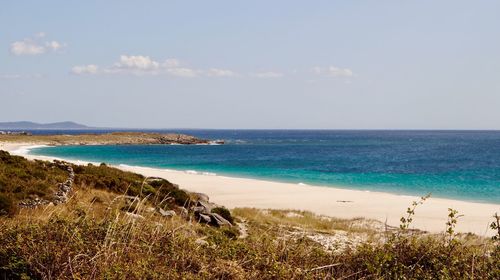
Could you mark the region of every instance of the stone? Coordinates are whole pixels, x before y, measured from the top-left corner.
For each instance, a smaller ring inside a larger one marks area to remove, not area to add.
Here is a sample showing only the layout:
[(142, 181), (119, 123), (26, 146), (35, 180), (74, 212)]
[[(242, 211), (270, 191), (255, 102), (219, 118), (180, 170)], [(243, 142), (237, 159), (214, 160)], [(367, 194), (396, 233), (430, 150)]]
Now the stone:
[(199, 209), (203, 208), (203, 210), (199, 212), (206, 213), (210, 213), (212, 209), (217, 207), (217, 205), (206, 201), (198, 201), (197, 206), (202, 208), (196, 208)]
[(205, 214), (200, 213), (198, 214), (199, 220), (199, 222), (209, 223), (211, 222), (211, 218), (210, 216)]
[(175, 211), (171, 210), (164, 210), (160, 208), (158, 209), (160, 214), (164, 217), (166, 217), (170, 218), (177, 215)]
[(215, 222), (217, 226), (232, 226), (232, 224), (227, 220), (220, 215), (216, 213), (210, 213), (211, 218), (212, 216), (212, 221), (214, 221)]
[(200, 206), (196, 206), (192, 208), (192, 209), (195, 214), (202, 213), (208, 213), (204, 207)]

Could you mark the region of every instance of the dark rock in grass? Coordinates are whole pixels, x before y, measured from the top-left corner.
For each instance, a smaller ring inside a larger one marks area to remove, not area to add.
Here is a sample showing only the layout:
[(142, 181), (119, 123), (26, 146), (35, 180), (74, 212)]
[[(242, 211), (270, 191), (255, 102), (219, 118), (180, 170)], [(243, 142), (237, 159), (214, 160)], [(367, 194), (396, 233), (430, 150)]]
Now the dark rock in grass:
[(197, 216), (198, 216), (199, 220), (199, 222), (208, 223), (210, 223), (212, 219), (211, 218), (209, 215), (199, 213)]
[(198, 207), (202, 207), (204, 209), (204, 213), (210, 213), (212, 210), (213, 209), (217, 207), (217, 205), (213, 203), (211, 203), (207, 201), (198, 201), (197, 206)]
[(214, 224), (215, 225), (219, 227), (224, 226), (232, 226), (232, 224), (227, 220), (220, 215), (216, 213), (210, 213), (210, 216), (213, 218), (211, 219)]
[(211, 213), (215, 213), (221, 216), (232, 224), (233, 224), (234, 220), (232, 216), (230, 211), (226, 208), (221, 206), (217, 207), (216, 207), (212, 209), (211, 208)]

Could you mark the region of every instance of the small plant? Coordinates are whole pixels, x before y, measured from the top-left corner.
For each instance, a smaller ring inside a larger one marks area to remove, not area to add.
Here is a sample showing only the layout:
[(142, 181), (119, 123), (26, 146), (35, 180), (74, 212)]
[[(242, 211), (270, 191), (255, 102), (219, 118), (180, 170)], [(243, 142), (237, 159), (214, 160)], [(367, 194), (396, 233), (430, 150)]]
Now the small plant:
[(448, 208), (448, 212), (449, 212), (448, 216), (448, 220), (446, 223), (447, 227), (446, 232), (448, 234), (450, 243), (454, 238), (455, 229), (458, 219), (464, 215), (458, 215), (458, 211), (451, 208)]
[(493, 216), (494, 219), (495, 217), (495, 221), (491, 223), (490, 228), (497, 232), (495, 234), (492, 238), (492, 239), (496, 241), (500, 241), (500, 216), (496, 212)]
[(415, 210), (417, 206), (422, 204), (430, 197), (430, 193), (426, 195), (421, 197), (419, 201), (413, 201), (411, 206), (407, 208), (407, 212), (406, 210), (407, 216), (405, 217), (401, 217), (400, 222), (401, 220), (400, 229), (404, 232), (406, 232), (411, 224), (413, 220), (413, 218), (415, 214)]

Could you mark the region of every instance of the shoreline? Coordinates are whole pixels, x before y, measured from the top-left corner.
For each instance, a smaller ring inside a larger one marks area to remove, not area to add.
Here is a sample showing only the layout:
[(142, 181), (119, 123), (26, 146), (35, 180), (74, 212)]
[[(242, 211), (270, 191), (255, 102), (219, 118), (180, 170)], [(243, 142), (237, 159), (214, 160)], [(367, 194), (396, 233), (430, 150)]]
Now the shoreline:
[[(380, 221), (392, 226), (399, 226), (399, 220), (413, 201), (418, 200), (417, 196), (393, 194), (375, 191), (356, 190), (334, 187), (327, 187), (253, 179), (241, 178), (190, 172), (125, 165), (111, 165), (122, 170), (138, 173), (147, 176), (162, 177), (188, 191), (206, 193), (212, 201), (230, 208), (243, 207), (249, 207), (265, 209), (303, 210), (331, 217), (349, 219), (361, 217)], [(445, 231), (449, 207), (458, 210), (463, 217), (459, 218), (456, 231), (465, 233), (470, 232), (480, 235), (487, 236), (492, 234), (489, 224), (493, 221), (492, 217), (495, 212), (500, 212), (500, 204), (472, 202), (450, 199), (429, 197), (422, 205), (417, 207), (412, 227), (422, 230), (435, 233)], [(39, 143), (0, 143), (0, 149), (31, 159), (52, 160), (56, 157), (28, 155), (29, 150), (36, 147), (44, 146)], [(73, 160), (65, 160), (77, 164), (87, 164), (87, 161)]]

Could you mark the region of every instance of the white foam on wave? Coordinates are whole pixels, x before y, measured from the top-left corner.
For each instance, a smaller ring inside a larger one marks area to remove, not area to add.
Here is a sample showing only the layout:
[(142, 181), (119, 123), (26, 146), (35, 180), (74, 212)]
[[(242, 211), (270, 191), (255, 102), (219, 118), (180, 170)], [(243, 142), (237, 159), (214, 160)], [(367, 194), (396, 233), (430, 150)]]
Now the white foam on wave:
[(25, 155), (29, 154), (29, 152), (33, 149), (37, 148), (50, 147), (47, 145), (33, 145), (29, 146), (22, 146), (18, 148), (17, 149), (12, 151), (11, 153), (17, 155)]
[(307, 186), (309, 185), (301, 182), (299, 182), (298, 185), (303, 186)]
[(185, 170), (184, 173), (192, 175), (196, 175), (213, 176), (217, 176), (217, 174), (216, 173), (208, 172), (201, 172), (194, 170)]
[(175, 170), (163, 168), (158, 168), (142, 166), (134, 165), (122, 164), (118, 164), (117, 166), (122, 168), (133, 169), (139, 168), (140, 169), (151, 169), (163, 171), (172, 172), (180, 172)]
[(162, 168), (149, 167), (132, 165), (124, 164), (118, 164), (117, 166), (122, 168), (131, 169), (139, 168), (140, 170), (141, 168), (143, 169), (145, 168), (158, 170), (162, 171), (173, 172), (181, 172), (192, 175), (196, 175), (213, 176), (217, 176), (217, 174), (216, 173), (208, 172), (201, 172), (194, 170), (183, 170), (185, 171), (179, 170), (174, 170), (170, 169)]

